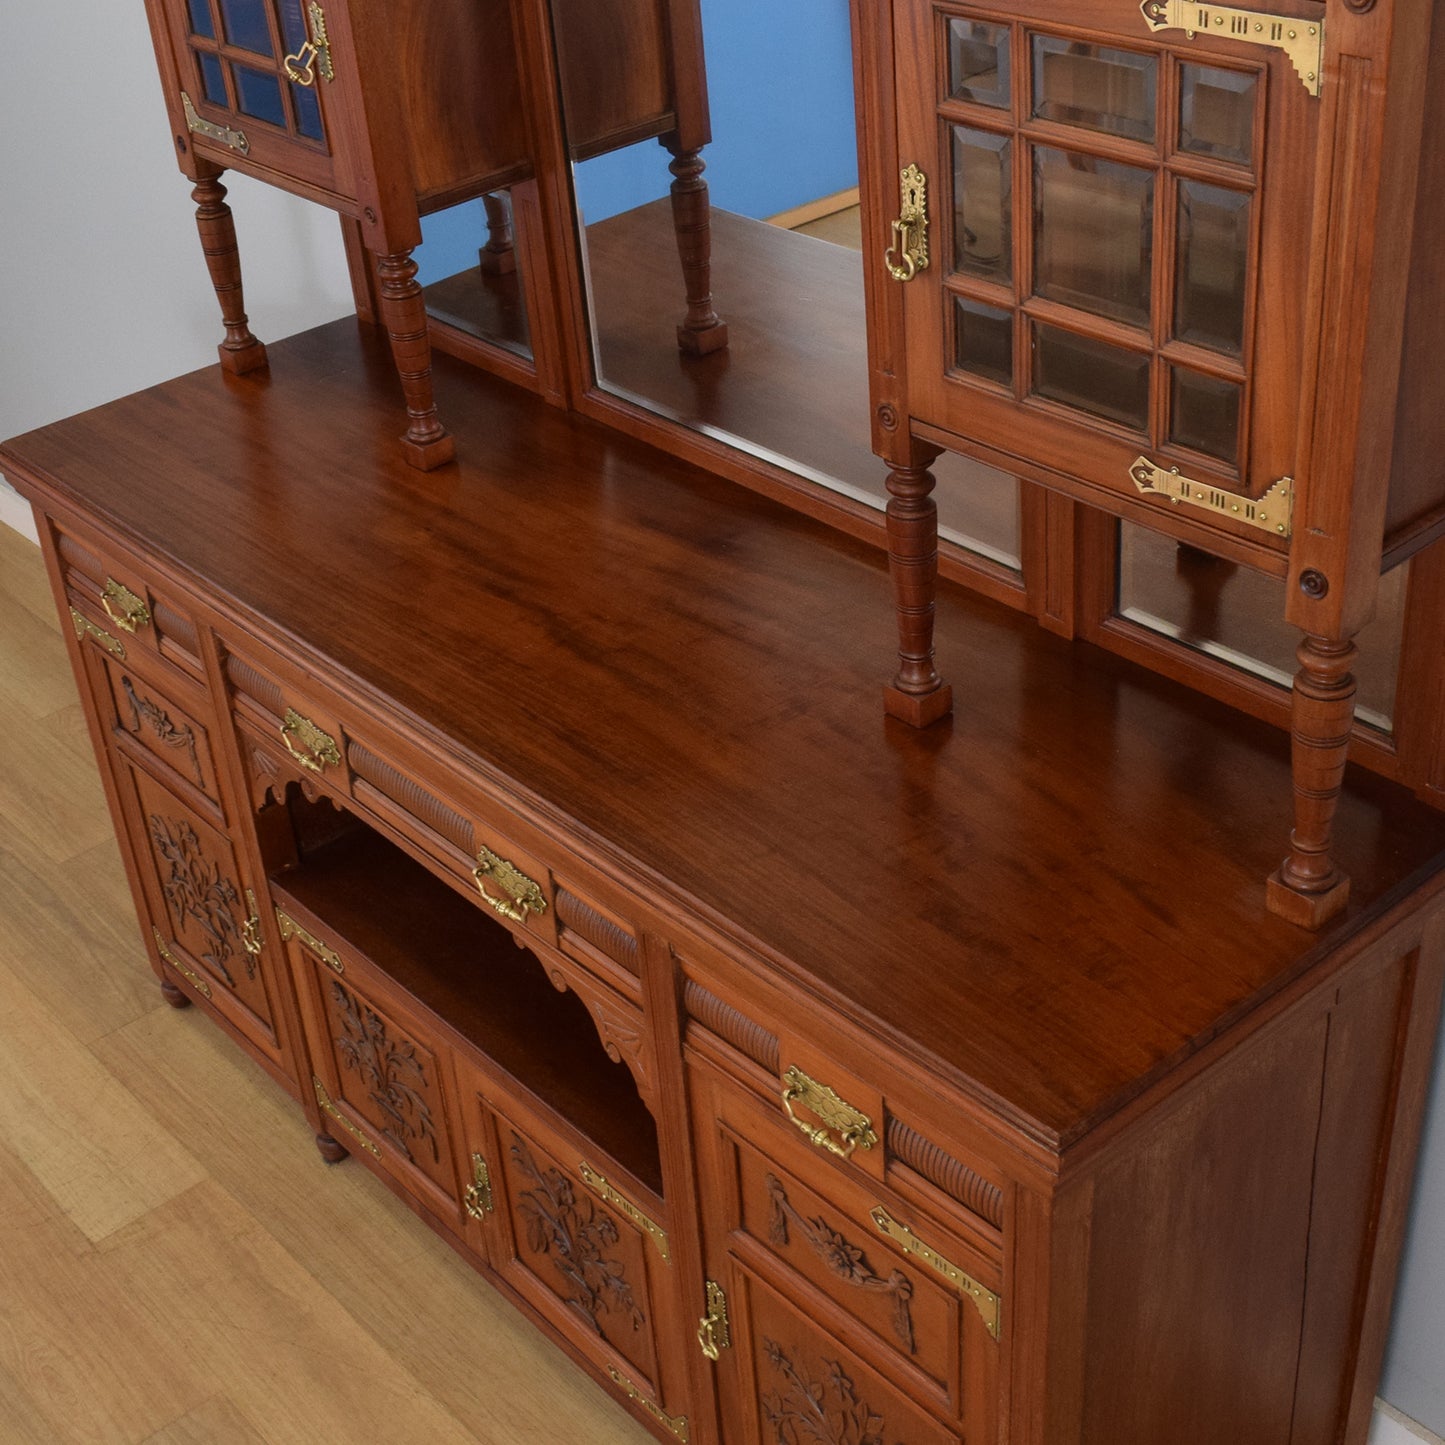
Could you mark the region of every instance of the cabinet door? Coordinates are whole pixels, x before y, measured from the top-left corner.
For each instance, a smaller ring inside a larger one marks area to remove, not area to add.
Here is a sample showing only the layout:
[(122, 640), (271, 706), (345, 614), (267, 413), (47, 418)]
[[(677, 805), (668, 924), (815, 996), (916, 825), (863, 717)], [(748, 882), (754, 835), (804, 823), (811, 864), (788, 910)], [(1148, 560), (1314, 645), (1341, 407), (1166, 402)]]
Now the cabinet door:
[(706, 1065), (694, 1061), (690, 1068), (698, 1142), (705, 1247), (713, 1309), (703, 1327), (704, 1347), (716, 1357), (725, 1438), (754, 1445), (793, 1445), (812, 1440), (920, 1445), (961, 1440), (977, 1445), (996, 1440), (1000, 1328), (999, 1268), (943, 1226), (896, 1199), (889, 1190), (844, 1169), (793, 1141), (762, 1105)]
[(1283, 545), (1290, 525), (1281, 481), (1293, 476), (1324, 6), (1293, 0), (1291, 20), (1217, 9), (1207, 35), (1186, 30), (1205, 12), (1177, 1), (1089, 0), (1067, 7), (1031, 0), (981, 9), (931, 0), (898, 0), (899, 164), (922, 173), (890, 180), (904, 210), (927, 210), (927, 265), (920, 254), (921, 223), (900, 230), (888, 262), (904, 285), (910, 407), (914, 419), (1020, 460), (1023, 469), (1107, 504), (1099, 489), (1166, 507), (1184, 501), (1177, 515)]
[(330, 47), (342, 31), (342, 0), (150, 0), (158, 44), (168, 44), (172, 66), (162, 63), (162, 73), (173, 75), (191, 136), (191, 144), (224, 165), (271, 172), (323, 190), (346, 189), (336, 162), (336, 64)]

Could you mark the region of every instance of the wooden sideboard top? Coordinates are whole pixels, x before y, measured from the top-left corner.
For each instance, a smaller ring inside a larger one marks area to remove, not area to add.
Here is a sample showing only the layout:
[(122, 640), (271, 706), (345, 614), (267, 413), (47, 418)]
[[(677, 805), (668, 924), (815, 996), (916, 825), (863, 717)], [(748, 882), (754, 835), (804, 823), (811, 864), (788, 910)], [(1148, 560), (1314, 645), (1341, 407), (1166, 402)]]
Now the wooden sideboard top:
[(401, 461), (391, 356), (368, 329), (345, 320), (270, 347), (271, 371), (237, 380), (212, 367), (12, 440), (0, 462), (25, 492), (69, 500), (210, 593), (318, 652), (402, 709), (447, 752), (502, 776), (514, 792), (613, 860), (763, 951), (819, 996), (984, 1096), (1045, 1139), (1075, 1138), (1445, 865), (1445, 820), (1392, 785), (1353, 769), (1339, 815), (1338, 856), (1355, 881), (1350, 912), (1316, 938), (1266, 912), (1262, 880), (1283, 856), (1291, 809), (1285, 736), (1096, 649), (1050, 637), (1029, 618), (945, 584), (939, 606), (940, 667), (959, 697), (956, 719), (919, 734), (883, 716), (880, 693), (897, 646), (884, 555), (801, 516), (438, 355), (438, 397), (458, 440), (459, 463), (425, 475)]

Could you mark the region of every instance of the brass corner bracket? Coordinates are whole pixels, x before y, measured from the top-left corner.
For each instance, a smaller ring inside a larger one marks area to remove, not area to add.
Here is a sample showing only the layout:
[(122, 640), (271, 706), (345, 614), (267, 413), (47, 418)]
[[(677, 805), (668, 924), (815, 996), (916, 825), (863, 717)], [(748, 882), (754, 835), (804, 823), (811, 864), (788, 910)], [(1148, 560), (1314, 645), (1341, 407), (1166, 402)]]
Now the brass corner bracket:
[(1191, 40), (1202, 35), (1283, 50), (1311, 96), (1318, 97), (1321, 92), (1325, 41), (1323, 21), (1307, 21), (1300, 18), (1184, 0), (1144, 0), (1140, 8), (1148, 27), (1155, 32), (1170, 29), (1183, 30)]
[(1257, 499), (1194, 480), (1181, 474), (1177, 468), (1164, 469), (1141, 455), (1130, 467), (1129, 476), (1141, 493), (1161, 495), (1176, 503), (1182, 503), (1208, 510), (1248, 526), (1287, 538), (1292, 534), (1294, 483), (1292, 476), (1282, 478)]

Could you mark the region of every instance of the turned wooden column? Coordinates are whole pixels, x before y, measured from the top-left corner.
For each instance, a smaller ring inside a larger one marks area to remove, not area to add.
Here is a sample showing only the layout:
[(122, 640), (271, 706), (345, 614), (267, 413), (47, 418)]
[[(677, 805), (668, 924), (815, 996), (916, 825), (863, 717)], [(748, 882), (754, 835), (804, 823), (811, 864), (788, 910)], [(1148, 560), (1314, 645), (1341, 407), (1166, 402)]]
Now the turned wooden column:
[(234, 374), (242, 374), (267, 366), (266, 348), (250, 331), (244, 305), (241, 267), (232, 213), (225, 201), (227, 191), (219, 178), (223, 171), (198, 178), (191, 194), (197, 206), (196, 221), (209, 274), (220, 307), (225, 330), (225, 339), (217, 347), (222, 368)]
[(1332, 640), (1306, 635), (1298, 649), (1300, 668), (1294, 681), (1292, 726), (1294, 818), (1290, 854), (1267, 882), (1267, 899), (1270, 910), (1303, 927), (1317, 928), (1344, 909), (1349, 897), (1349, 881), (1330, 856), (1333, 827), (1353, 725), (1356, 682), (1351, 670), (1358, 651), (1351, 640)]
[(711, 293), (711, 232), (709, 188), (703, 177), (705, 166), (698, 149), (682, 150), (663, 140), (674, 157), (668, 168), (674, 178), (670, 191), (675, 234), (682, 267), (688, 313), (677, 331), (679, 348), (688, 354), (700, 356), (725, 348), (728, 342), (728, 329), (715, 310)]
[(886, 513), (890, 571), (893, 580), (899, 635), (899, 670), (891, 685), (885, 689), (885, 708), (889, 714), (916, 727), (923, 727), (947, 715), (952, 709), (951, 687), (942, 681), (934, 665), (934, 625), (938, 553), (937, 510), (932, 494), (936, 480), (926, 464), (896, 467), (888, 474), (887, 487), (890, 497)]
[(509, 198), (503, 193), (488, 192), (483, 197), (489, 241), (479, 251), (480, 269), (487, 274), (501, 276), (515, 273), (517, 264)]
[(421, 286), (416, 281), (417, 267), (409, 250), (377, 257), (380, 317), (388, 333), (406, 402), (409, 426), (401, 441), (408, 463), (421, 470), (431, 470), (455, 458), (455, 441), (439, 421), (433, 390), (428, 325)]

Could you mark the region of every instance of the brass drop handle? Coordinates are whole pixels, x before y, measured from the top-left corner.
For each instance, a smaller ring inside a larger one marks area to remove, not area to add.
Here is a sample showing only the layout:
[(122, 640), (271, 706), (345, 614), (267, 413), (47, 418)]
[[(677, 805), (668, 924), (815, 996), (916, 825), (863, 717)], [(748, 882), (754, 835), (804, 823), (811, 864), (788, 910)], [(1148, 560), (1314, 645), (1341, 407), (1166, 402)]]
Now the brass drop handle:
[[(516, 923), (525, 922), (528, 911), (538, 915), (545, 913), (548, 905), (540, 885), (519, 870), (514, 864), (483, 846), (479, 849), (473, 876), (482, 898), (500, 916)], [(500, 897), (488, 890), (487, 883), (490, 879), (506, 896)]]
[(118, 627), (132, 634), (151, 623), (151, 614), (144, 600), (113, 578), (107, 578), (101, 597), (102, 606), (107, 615)]
[(261, 934), (261, 920), (253, 890), (247, 889), (246, 895), (252, 914), (241, 927), (241, 935), (243, 946), (246, 952), (253, 957), (261, 954), (263, 947), (263, 940)]
[(283, 744), (294, 760), (307, 771), (322, 773), (327, 765), (338, 766), (342, 760), (336, 741), (330, 735), (293, 709), (288, 708), (279, 730)]
[[(784, 1077), (785, 1086), (780, 1099), (789, 1119), (807, 1136), (812, 1144), (843, 1159), (850, 1159), (856, 1148), (870, 1150), (879, 1140), (869, 1117), (842, 1099), (830, 1088), (812, 1079), (795, 1066), (791, 1066)], [(821, 1120), (821, 1125), (814, 1125), (796, 1115), (793, 1105), (798, 1102)]]
[(900, 174), (901, 201), (899, 217), (892, 224), (892, 241), (884, 256), (884, 263), (893, 279), (902, 283), (908, 283), (929, 266), (927, 195), (927, 178), (916, 165), (909, 165)]
[(473, 1182), (464, 1192), (463, 1200), (466, 1211), (470, 1217), (480, 1222), (494, 1209), (494, 1205), (489, 1168), (484, 1156), (479, 1153), (473, 1153), (471, 1159), (473, 1170)]
[(714, 1281), (706, 1280), (707, 1313), (700, 1319), (697, 1335), (702, 1352), (709, 1360), (718, 1361), (722, 1350), (731, 1348), (730, 1328), (726, 1296), (721, 1286)]
[(308, 88), (314, 86), (317, 72), (328, 82), (334, 81), (334, 71), (331, 59), (326, 19), (321, 5), (312, 0), (307, 9), (310, 37), (296, 53), (284, 57), (283, 64), (288, 78), (296, 84)]

